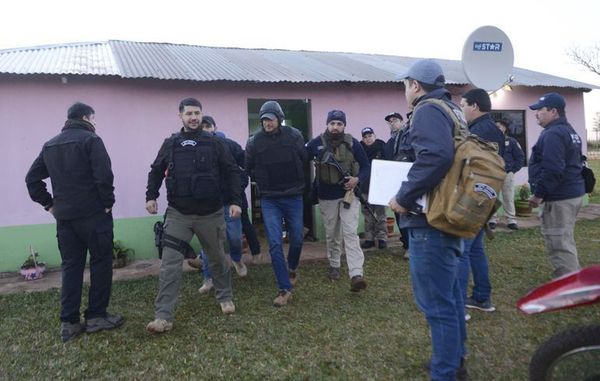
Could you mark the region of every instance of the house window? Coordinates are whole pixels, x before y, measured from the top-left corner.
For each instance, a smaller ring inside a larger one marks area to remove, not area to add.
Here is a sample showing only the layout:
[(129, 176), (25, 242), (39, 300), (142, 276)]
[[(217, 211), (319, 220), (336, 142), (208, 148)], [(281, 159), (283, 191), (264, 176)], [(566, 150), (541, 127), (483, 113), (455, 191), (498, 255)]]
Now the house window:
[(492, 110), (491, 113), (492, 118), (495, 120), (502, 118), (506, 119), (510, 121), (509, 131), (509, 135), (517, 140), (523, 150), (525, 154), (525, 165), (527, 165), (528, 160), (529, 156), (526, 138), (525, 111), (523, 110)]

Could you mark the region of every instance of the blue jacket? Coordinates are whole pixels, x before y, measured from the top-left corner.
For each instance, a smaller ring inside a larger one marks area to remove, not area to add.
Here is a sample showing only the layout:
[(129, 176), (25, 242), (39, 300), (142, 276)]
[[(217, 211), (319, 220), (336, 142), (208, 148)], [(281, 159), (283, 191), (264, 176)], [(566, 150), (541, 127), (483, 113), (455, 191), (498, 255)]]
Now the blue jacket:
[[(412, 116), (406, 137), (406, 144), (414, 151), (406, 156), (414, 157), (414, 163), (408, 174), (408, 181), (403, 182), (396, 196), (396, 201), (402, 206), (412, 212), (400, 217), (400, 228), (425, 227), (429, 226), (423, 213), (416, 212), (418, 208), (415, 201), (421, 196), (430, 192), (438, 185), (445, 176), (450, 168), (454, 158), (454, 146), (453, 137), (454, 123), (451, 117), (440, 106), (430, 103), (419, 107), (418, 103), (423, 100), (433, 98), (450, 102), (451, 97), (449, 92), (445, 89), (436, 89), (420, 98), (415, 103), (415, 111)], [(460, 110), (455, 104), (450, 105), (455, 108)]]
[(503, 158), (505, 162), (505, 170), (508, 174), (509, 172), (516, 173), (523, 167), (525, 158), (524, 153), (522, 149), (517, 140), (512, 137), (507, 136), (505, 140), (504, 147), (504, 153)]
[(582, 168), (581, 154), (582, 141), (565, 117), (561, 117), (548, 124), (542, 132), (533, 148), (529, 163), (529, 182), (534, 195), (548, 201), (556, 201), (570, 199), (582, 196), (585, 192), (583, 179), (581, 174)]
[[(368, 181), (370, 172), (370, 164), (366, 154), (360, 143), (356, 139), (352, 138), (352, 148), (354, 159), (359, 165), (359, 171), (358, 175), (359, 181), (359, 185)], [(342, 185), (318, 184), (318, 198), (325, 200), (334, 200), (343, 198), (346, 192)], [(321, 136), (319, 136), (306, 143), (306, 149), (310, 160), (319, 156), (324, 147)]]
[(498, 152), (500, 156), (504, 156), (504, 143), (505, 139), (504, 135), (496, 125), (489, 113), (487, 113), (472, 121), (469, 125), (469, 129), (470, 133), (476, 135), (487, 142), (491, 143), (495, 143), (498, 147)]

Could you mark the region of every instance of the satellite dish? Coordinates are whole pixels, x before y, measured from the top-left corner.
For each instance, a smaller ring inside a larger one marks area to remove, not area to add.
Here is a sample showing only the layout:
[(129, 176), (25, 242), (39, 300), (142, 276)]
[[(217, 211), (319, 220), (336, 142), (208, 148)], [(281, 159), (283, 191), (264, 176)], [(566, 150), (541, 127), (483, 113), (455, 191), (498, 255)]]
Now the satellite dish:
[(509, 38), (503, 31), (496, 27), (492, 26), (483, 26), (472, 32), (466, 41), (463, 47), (462, 58), (462, 64), (464, 72), (470, 82), (475, 86), (490, 91), (496, 91), (511, 80), (514, 61), (514, 53), (512, 45)]

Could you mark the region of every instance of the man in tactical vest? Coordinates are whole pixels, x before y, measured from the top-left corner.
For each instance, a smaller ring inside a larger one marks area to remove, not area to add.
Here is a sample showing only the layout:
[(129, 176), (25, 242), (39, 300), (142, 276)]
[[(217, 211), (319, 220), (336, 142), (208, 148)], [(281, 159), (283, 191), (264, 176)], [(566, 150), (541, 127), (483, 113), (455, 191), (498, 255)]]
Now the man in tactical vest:
[(332, 110), (327, 114), (326, 130), (323, 134), (311, 140), (306, 146), (309, 157), (315, 159), (316, 175), (318, 186), (318, 197), (321, 214), (325, 228), (327, 252), (330, 266), (327, 275), (330, 280), (338, 280), (340, 276), (342, 246), (345, 250), (349, 274), (351, 281), (351, 292), (358, 292), (366, 288), (363, 271), (364, 255), (361, 249), (357, 231), (360, 203), (354, 192), (356, 186), (361, 182), (366, 182), (370, 171), (370, 164), (365, 152), (360, 143), (349, 134), (344, 133), (346, 122), (346, 114), (340, 110)]
[[(241, 193), (240, 170), (223, 141), (211, 134), (201, 130), (202, 107), (199, 101), (193, 98), (186, 98), (179, 103), (179, 115), (183, 125), (180, 132), (172, 135), (164, 141), (148, 175), (146, 198), (146, 210), (151, 214), (156, 214), (158, 210), (157, 200), (163, 179), (166, 185), (168, 205), (166, 215), (161, 268), (159, 278), (159, 290), (155, 302), (155, 319), (145, 327), (149, 332), (160, 333), (173, 329), (173, 312), (177, 299), (182, 273), (182, 264), (184, 256), (181, 250), (181, 242), (189, 243), (195, 233), (208, 257), (208, 266), (212, 274), (217, 299), (224, 314), (232, 314), (236, 311), (232, 300), (231, 275), (224, 252), (225, 226), (223, 204), (229, 204), (229, 216), (236, 217), (240, 216)], [(224, 201), (220, 186), (221, 175), (231, 191)]]
[[(269, 244), (269, 252), (279, 291), (278, 295), (273, 302), (274, 307), (285, 307), (292, 294), (292, 290), (297, 280), (297, 271), (303, 244), (303, 194), (305, 186), (304, 175), (304, 164), (306, 160), (303, 136), (296, 128), (282, 125), (285, 114), (277, 101), (266, 101), (259, 110), (261, 130), (249, 139), (246, 146), (246, 171), (257, 184), (265, 230)], [(287, 263), (283, 253), (283, 219), (285, 223), (289, 239), (289, 247)]]
[(436, 99), (444, 101), (462, 121), (466, 129), (466, 122), (459, 107), (451, 102), (451, 94), (444, 88), (445, 78), (441, 67), (434, 59), (416, 60), (407, 72), (397, 77), (403, 81), (407, 104), (414, 109), (410, 123), (407, 143), (412, 149), (413, 164), (408, 174), (408, 180), (403, 182), (398, 192), (390, 201), (389, 206), (401, 216), (401, 227), (408, 228), (410, 248), (410, 271), (413, 290), (417, 304), (426, 317), (431, 332), (432, 350), (430, 365), (430, 376), (432, 380), (467, 380), (467, 373), (464, 364), (466, 332), (464, 304), (457, 274), (458, 258), (461, 254), (462, 238), (442, 232), (429, 225), (425, 215), (415, 202), (422, 196), (431, 192), (448, 173), (454, 158), (453, 132), (455, 127), (453, 119), (441, 106), (427, 100)]

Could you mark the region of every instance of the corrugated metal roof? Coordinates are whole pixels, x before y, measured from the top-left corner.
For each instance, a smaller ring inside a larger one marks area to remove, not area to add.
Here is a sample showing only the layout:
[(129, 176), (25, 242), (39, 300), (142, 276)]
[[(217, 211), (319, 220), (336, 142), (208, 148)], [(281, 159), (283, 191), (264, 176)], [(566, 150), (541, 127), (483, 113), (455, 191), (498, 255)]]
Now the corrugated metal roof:
[[(103, 42), (79, 43), (0, 50), (0, 73), (13, 74), (56, 74), (111, 75), (127, 78), (149, 78), (165, 80), (212, 81), (291, 82), (297, 83), (302, 82), (394, 82), (397, 74), (406, 71), (416, 58), (382, 55), (350, 53), (206, 47), (165, 43), (152, 43), (111, 40)], [(514, 85), (531, 86), (568, 87), (588, 91), (600, 87), (525, 69), (514, 68)], [(439, 60), (449, 84), (468, 84), (459, 60)]]

